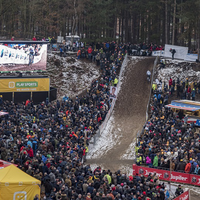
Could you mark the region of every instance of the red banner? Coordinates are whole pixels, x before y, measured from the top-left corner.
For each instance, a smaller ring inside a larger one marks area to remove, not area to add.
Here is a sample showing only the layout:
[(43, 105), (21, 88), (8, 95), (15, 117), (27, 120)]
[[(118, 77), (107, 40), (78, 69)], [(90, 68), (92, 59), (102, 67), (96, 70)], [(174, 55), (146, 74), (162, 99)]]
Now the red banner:
[[(137, 172), (140, 175), (144, 175), (146, 178), (149, 174), (150, 173), (156, 173), (156, 174), (161, 180), (170, 181), (170, 171), (157, 169), (155, 168), (151, 168), (140, 166), (138, 166), (134, 164), (133, 167), (133, 175), (136, 175)], [(189, 184), (198, 185), (200, 186), (200, 176), (193, 175), (185, 173), (181, 173), (172, 171), (171, 174), (171, 181), (176, 182)]]
[(190, 183), (189, 184), (200, 186), (200, 176), (198, 175), (190, 174)]
[[(176, 182), (184, 183), (188, 184), (190, 180), (190, 174), (184, 173), (175, 172), (171, 172), (171, 176), (171, 181)], [(170, 173), (169, 171), (165, 171), (169, 173)]]
[(173, 200), (189, 200), (189, 191), (187, 191), (185, 192)]

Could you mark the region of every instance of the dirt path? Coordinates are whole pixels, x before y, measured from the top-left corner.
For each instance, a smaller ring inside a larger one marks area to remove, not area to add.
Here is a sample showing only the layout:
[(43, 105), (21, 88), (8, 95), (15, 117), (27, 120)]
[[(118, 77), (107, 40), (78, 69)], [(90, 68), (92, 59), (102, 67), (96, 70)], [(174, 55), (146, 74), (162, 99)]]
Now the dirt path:
[[(146, 58), (134, 64), (129, 57), (128, 65), (125, 70), (124, 78), (118, 98), (115, 105), (114, 112), (114, 126), (110, 134), (116, 134), (116, 132), (120, 132), (118, 136), (120, 137), (115, 145), (103, 155), (97, 159), (91, 159), (87, 160), (87, 164), (92, 164), (99, 165), (106, 169), (109, 169), (113, 171), (117, 171), (125, 166), (131, 168), (134, 161), (120, 158), (126, 153), (129, 146), (133, 142), (136, 137), (138, 131), (141, 130), (143, 125), (145, 121), (146, 111), (146, 107), (148, 102), (150, 86), (146, 79), (146, 72), (148, 69), (152, 70), (153, 66), (154, 58)], [(131, 151), (135, 151), (132, 148)]]

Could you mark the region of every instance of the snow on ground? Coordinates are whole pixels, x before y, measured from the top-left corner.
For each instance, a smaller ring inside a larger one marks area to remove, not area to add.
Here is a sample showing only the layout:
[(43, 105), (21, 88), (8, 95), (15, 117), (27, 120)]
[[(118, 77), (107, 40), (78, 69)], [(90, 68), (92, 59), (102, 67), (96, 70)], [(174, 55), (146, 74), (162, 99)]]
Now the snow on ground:
[[(125, 175), (129, 176), (133, 174), (133, 169), (129, 166), (124, 165), (120, 165), (119, 169), (122, 175), (123, 174), (127, 174)], [(90, 164), (90, 167), (93, 172), (99, 165), (94, 164)], [(108, 170), (103, 167), (105, 166), (101, 165), (100, 165), (101, 169), (101, 170), (105, 170), (103, 169)]]
[(175, 64), (179, 63), (188, 62), (183, 60), (179, 60), (173, 59), (175, 60), (169, 59), (165, 59), (165, 60), (168, 64), (169, 62), (171, 63), (175, 63)]
[(129, 60), (136, 62), (140, 61), (141, 60), (147, 58), (144, 56), (133, 56), (129, 57), (132, 58)]
[(132, 167), (129, 166), (131, 165), (121, 165), (119, 168), (119, 169), (122, 174), (126, 174), (128, 176), (133, 175), (133, 171)]
[[(100, 167), (98, 165), (94, 164), (90, 164), (90, 169), (91, 167), (92, 172), (98, 167)], [(101, 168), (102, 170), (104, 169), (102, 168)]]
[(58, 98), (60, 98), (64, 96), (65, 95), (72, 97), (73, 97), (83, 92), (84, 90), (89, 88), (93, 80), (98, 78), (100, 74), (99, 70), (94, 63), (90, 63), (86, 61), (86, 62), (82, 60), (78, 60), (74, 57), (61, 57), (57, 55), (53, 54), (48, 54), (48, 56), (47, 71), (42, 73), (42, 74), (50, 76), (51, 80), (51, 86), (59, 88), (58, 89)]
[(199, 66), (200, 66), (198, 63), (181, 61), (179, 60), (166, 60), (166, 64), (165, 68), (161, 69), (159, 69), (159, 66), (156, 70), (156, 75), (155, 77), (159, 79), (157, 80), (162, 80), (163, 83), (164, 81), (168, 83), (168, 82), (171, 76), (172, 80), (179, 78), (180, 81), (185, 80), (188, 78), (189, 82), (197, 80), (199, 80), (200, 76)]
[(96, 144), (95, 144), (91, 146), (93, 147), (89, 146), (89, 151), (87, 155), (87, 159), (95, 159), (100, 157), (113, 147), (118, 141), (119, 143), (121, 132), (120, 128), (116, 129), (113, 133), (113, 129), (115, 125), (116, 126), (113, 114), (112, 115), (108, 121), (108, 122), (103, 132), (100, 136), (100, 137), (96, 139)]
[(135, 158), (135, 149), (136, 137), (134, 140), (129, 146), (125, 153), (125, 155), (124, 153), (121, 157), (121, 160), (134, 160)]

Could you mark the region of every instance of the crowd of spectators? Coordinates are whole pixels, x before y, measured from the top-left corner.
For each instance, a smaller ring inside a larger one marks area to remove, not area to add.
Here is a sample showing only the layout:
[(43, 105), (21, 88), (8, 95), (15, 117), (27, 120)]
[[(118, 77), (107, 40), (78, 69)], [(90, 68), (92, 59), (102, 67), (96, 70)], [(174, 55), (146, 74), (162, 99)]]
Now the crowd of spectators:
[[(90, 166), (85, 166), (84, 163), (88, 149), (87, 145), (90, 138), (94, 134), (105, 117), (110, 107), (109, 89), (110, 85), (117, 85), (117, 74), (122, 63), (125, 52), (125, 47), (112, 43), (113, 48), (107, 47), (102, 49), (104, 53), (110, 52), (114, 55), (114, 60), (103, 59), (101, 65), (101, 75), (99, 79), (93, 81), (90, 88), (84, 96), (73, 99), (66, 96), (61, 101), (52, 102), (46, 101), (36, 105), (30, 100), (23, 103), (16, 103), (0, 100), (0, 110), (10, 113), (0, 117), (0, 159), (19, 165), (17, 166), (28, 174), (40, 180), (41, 180), (41, 199), (109, 199), (109, 195), (118, 199), (124, 198), (132, 195), (130, 188), (134, 182), (128, 182), (127, 177), (119, 172), (112, 175), (111, 171), (103, 171), (99, 169), (92, 173)], [(142, 186), (137, 195), (138, 198), (142, 193)], [(109, 180), (109, 176), (114, 178)]]
[[(109, 170), (103, 170), (98, 166), (93, 172), (90, 166), (84, 164), (88, 150), (88, 142), (95, 133), (101, 123), (105, 118), (110, 106), (109, 87), (118, 84), (117, 76), (125, 54), (129, 49), (129, 45), (119, 45), (113, 42), (105, 45), (99, 43), (94, 48), (93, 44), (86, 49), (80, 47), (80, 58), (87, 58), (97, 63), (101, 70), (101, 75), (99, 79), (93, 81), (90, 88), (84, 96), (73, 99), (66, 96), (61, 100), (54, 102), (45, 101), (35, 106), (31, 100), (21, 103), (16, 103), (4, 101), (0, 98), (0, 110), (10, 114), (0, 117), (0, 159), (16, 164), (23, 171), (41, 181), (41, 199), (56, 200), (64, 200), (68, 199), (83, 200), (106, 200), (113, 199), (120, 200), (124, 199), (131, 200), (167, 200), (170, 196), (164, 184), (160, 182), (157, 174), (151, 174), (146, 178), (143, 176), (129, 176), (119, 171), (113, 173)], [(140, 140), (140, 146), (145, 147)], [(38, 196), (33, 200), (39, 200)], [(146, 156), (143, 152), (142, 156)]]
[[(85, 57), (89, 58), (93, 61), (100, 60), (103, 56), (103, 58), (107, 58), (109, 60), (111, 59), (113, 62), (113, 57), (112, 53), (111, 53), (116, 43), (112, 42), (100, 43), (100, 42), (96, 44), (95, 43), (91, 43), (90, 46), (86, 46), (86, 44), (82, 42), (78, 42), (78, 40), (76, 43), (75, 41), (71, 47), (69, 44), (61, 44), (59, 45), (60, 55), (66, 55), (66, 53), (69, 49), (70, 50), (77, 52), (77, 56), (80, 56), (80, 58), (85, 58)], [(121, 46), (123, 46), (129, 55), (140, 56), (151, 56), (153, 50), (154, 51), (163, 50), (163, 47), (160, 45), (152, 44), (154, 43), (148, 44), (144, 43), (138, 44), (133, 44), (129, 43), (123, 44), (122, 43), (118, 45)], [(102, 56), (99, 56), (98, 53), (102, 54)], [(106, 49), (108, 51), (102, 51)], [(104, 52), (105, 54), (105, 55), (103, 54)]]
[(187, 122), (188, 115), (187, 117), (181, 109), (177, 113), (170, 108), (164, 106), (169, 103), (169, 98), (173, 95), (180, 99), (195, 100), (195, 96), (200, 90), (200, 86), (198, 82), (189, 83), (188, 79), (180, 81), (179, 79), (173, 81), (171, 77), (169, 81), (170, 82), (162, 84), (161, 81), (156, 80), (157, 84), (155, 82), (153, 85), (153, 97), (151, 101), (151, 111), (149, 120), (145, 124), (143, 131), (139, 138), (139, 142), (137, 143), (136, 152), (137, 156), (136, 161), (138, 165), (145, 164), (150, 167), (181, 172), (197, 174), (200, 175), (200, 134), (199, 129), (195, 127), (193, 123), (189, 124)]

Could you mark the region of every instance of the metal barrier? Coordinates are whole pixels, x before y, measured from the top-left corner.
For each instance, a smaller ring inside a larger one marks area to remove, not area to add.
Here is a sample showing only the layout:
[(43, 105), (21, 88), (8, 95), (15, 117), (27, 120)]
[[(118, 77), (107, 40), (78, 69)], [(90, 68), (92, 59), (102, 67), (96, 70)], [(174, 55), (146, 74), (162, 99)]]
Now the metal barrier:
[(138, 138), (141, 134), (142, 133), (144, 132), (144, 128), (147, 120), (148, 120), (149, 116), (148, 115), (149, 107), (151, 99), (152, 91), (152, 86), (154, 78), (155, 68), (157, 64), (158, 60), (158, 57), (155, 58), (157, 59), (155, 59), (152, 73), (151, 78), (151, 84), (150, 89), (149, 98), (146, 111), (146, 120), (144, 125), (141, 131), (139, 136), (136, 137)]
[(148, 114), (151, 97), (152, 91), (152, 86), (154, 78), (155, 68), (157, 64), (158, 60), (158, 57), (155, 58), (157, 59), (155, 59), (152, 73), (151, 80), (150, 93), (148, 102), (147, 106), (146, 115), (146, 120), (148, 120)]

